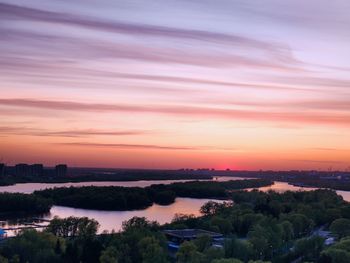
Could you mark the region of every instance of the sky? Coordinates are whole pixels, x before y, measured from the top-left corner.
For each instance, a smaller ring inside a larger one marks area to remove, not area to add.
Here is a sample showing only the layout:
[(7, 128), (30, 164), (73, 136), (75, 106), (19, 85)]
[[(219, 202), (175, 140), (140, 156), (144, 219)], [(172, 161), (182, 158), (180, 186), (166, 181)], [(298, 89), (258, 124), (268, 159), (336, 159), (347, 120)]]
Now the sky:
[(21, 162), (40, 163), (50, 166), (64, 162), (71, 166), (174, 169), (185, 168), (243, 169), (252, 170), (262, 169), (283, 170), (299, 169), (342, 170), (350, 169), (350, 2), (346, 0), (261, 0), (175, 0), (74, 0), (0, 0), (0, 160), (10, 165)]

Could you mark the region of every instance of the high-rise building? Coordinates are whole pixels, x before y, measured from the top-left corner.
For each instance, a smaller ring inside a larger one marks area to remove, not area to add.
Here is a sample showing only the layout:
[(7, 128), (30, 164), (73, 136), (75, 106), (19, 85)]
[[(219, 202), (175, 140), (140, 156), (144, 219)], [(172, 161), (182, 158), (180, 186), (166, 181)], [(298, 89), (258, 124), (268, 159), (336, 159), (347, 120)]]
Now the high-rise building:
[(22, 164), (17, 164), (15, 167), (15, 172), (16, 176), (28, 176), (30, 174), (30, 170), (28, 164), (20, 163)]
[(43, 165), (41, 164), (34, 164), (30, 165), (30, 175), (33, 176), (42, 176), (43, 174)]
[(0, 164), (0, 176), (4, 176), (5, 174), (5, 164), (1, 163)]
[(66, 164), (58, 164), (57, 166), (56, 164), (55, 171), (56, 176), (60, 177), (64, 177), (67, 176), (67, 171), (68, 169)]

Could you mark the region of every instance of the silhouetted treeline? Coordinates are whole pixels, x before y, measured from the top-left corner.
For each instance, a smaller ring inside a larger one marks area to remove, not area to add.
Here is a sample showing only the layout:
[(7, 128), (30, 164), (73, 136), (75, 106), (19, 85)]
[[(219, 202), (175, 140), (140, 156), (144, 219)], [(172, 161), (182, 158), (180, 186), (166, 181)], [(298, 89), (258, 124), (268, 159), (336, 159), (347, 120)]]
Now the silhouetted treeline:
[(88, 186), (86, 187), (72, 187), (66, 188), (66, 187), (42, 190), (34, 192), (35, 195), (52, 199), (55, 205), (59, 205), (80, 208), (103, 210), (126, 210), (143, 209), (153, 204), (144, 188), (134, 187), (102, 187)]
[(0, 214), (28, 213), (32, 214), (37, 213), (45, 213), (50, 211), (52, 204), (52, 200), (43, 197), (31, 194), (9, 193), (0, 193)]
[(221, 182), (200, 181), (179, 183), (174, 183), (169, 185), (165, 185), (165, 189), (171, 190), (175, 192), (177, 197), (207, 198), (223, 198), (227, 197), (227, 190), (234, 190), (252, 188), (257, 188), (271, 185), (274, 183), (268, 180), (258, 179), (251, 179), (249, 180), (240, 180)]
[(85, 187), (56, 188), (33, 192), (34, 194), (45, 198), (49, 198), (53, 200), (54, 204), (59, 205), (80, 208), (106, 210), (127, 210), (142, 209), (152, 205), (154, 203), (165, 205), (173, 203), (176, 197), (211, 198), (226, 198), (228, 190), (244, 189), (249, 188), (255, 188), (270, 185), (271, 181), (256, 179), (251, 180), (242, 180), (223, 182), (197, 181), (191, 182), (175, 183), (167, 185), (153, 185), (145, 188), (135, 187), (97, 187), (93, 186)]
[(5, 175), (0, 178), (0, 185), (9, 185), (17, 183), (37, 182), (38, 183), (58, 183), (73, 182), (96, 181), (128, 181), (151, 180), (187, 180), (212, 179), (212, 175), (205, 171), (189, 170), (159, 170), (115, 169), (81, 168), (69, 168), (67, 176), (58, 176), (53, 168), (44, 168), (41, 175), (32, 175), (29, 173), (26, 175), (20, 175), (16, 174), (15, 167), (7, 167), (5, 170)]

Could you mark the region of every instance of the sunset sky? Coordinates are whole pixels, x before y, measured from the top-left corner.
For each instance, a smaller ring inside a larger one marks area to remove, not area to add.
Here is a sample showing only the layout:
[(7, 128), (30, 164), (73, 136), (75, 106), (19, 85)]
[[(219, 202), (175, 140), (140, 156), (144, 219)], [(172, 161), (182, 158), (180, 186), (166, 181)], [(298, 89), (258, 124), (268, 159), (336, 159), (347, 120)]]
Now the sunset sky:
[(64, 162), (71, 166), (149, 168), (284, 169), (350, 169), (350, 0), (261, 0), (171, 0), (0, 0), (0, 161), (12, 164), (19, 162), (53, 164)]

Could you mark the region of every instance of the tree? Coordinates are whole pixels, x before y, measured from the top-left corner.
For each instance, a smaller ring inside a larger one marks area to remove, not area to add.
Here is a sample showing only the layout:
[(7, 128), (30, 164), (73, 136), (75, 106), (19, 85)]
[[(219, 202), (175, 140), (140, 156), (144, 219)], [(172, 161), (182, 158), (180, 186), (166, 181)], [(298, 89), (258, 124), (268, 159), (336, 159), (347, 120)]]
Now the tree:
[(293, 227), (294, 238), (295, 237), (300, 237), (310, 232), (312, 229), (314, 225), (313, 220), (310, 219), (305, 216), (306, 215), (300, 214), (291, 214), (287, 216), (284, 219), (292, 223)]
[(232, 230), (232, 225), (230, 221), (221, 217), (217, 216), (214, 216), (211, 220), (211, 225), (214, 226), (218, 227), (219, 231), (224, 234), (227, 234), (231, 232)]
[(99, 261), (100, 259), (100, 263), (118, 263), (118, 252), (116, 248), (112, 246), (108, 246), (105, 250), (102, 251)]
[(340, 238), (345, 237), (350, 235), (350, 219), (347, 219), (341, 218), (333, 221), (330, 227), (331, 232), (332, 232)]
[(350, 238), (344, 238), (337, 243), (332, 246), (331, 248), (334, 248), (344, 250), (348, 252), (350, 252)]
[(259, 260), (255, 261), (251, 260), (247, 263), (271, 263), (271, 261), (265, 261)]
[(281, 225), (277, 224), (276, 220), (270, 220), (267, 218), (259, 223), (259, 224), (254, 226), (253, 228), (248, 234), (249, 241), (252, 245), (254, 250), (255, 250), (255, 254), (258, 259), (271, 258), (273, 257), (274, 251), (281, 247), (282, 241), (282, 230)]
[(172, 191), (159, 191), (161, 192), (156, 192), (153, 197), (153, 201), (158, 204), (163, 205), (168, 205), (174, 203), (174, 202), (176, 198), (176, 193)]
[[(50, 233), (42, 232), (38, 232), (35, 230), (26, 230), (15, 237), (7, 240), (3, 245), (2, 250), (2, 255), (8, 258), (11, 258), (11, 262), (16, 261), (12, 259), (16, 254), (21, 262), (42, 263), (49, 262), (51, 263), (62, 262), (61, 255), (56, 254), (55, 251), (56, 245), (59, 238)], [(63, 249), (65, 245), (64, 240), (60, 239)]]
[(217, 259), (212, 261), (212, 263), (243, 263), (242, 261), (234, 258), (230, 258), (228, 259)]
[(93, 238), (96, 234), (99, 226), (99, 224), (96, 220), (85, 217), (80, 218), (71, 216), (67, 218), (61, 219), (57, 217), (51, 220), (49, 225), (45, 231), (50, 232), (57, 236), (62, 237), (79, 237), (85, 239)]
[(308, 238), (304, 238), (297, 241), (295, 245), (295, 249), (294, 253), (298, 256), (302, 256), (304, 260), (317, 261), (318, 257), (319, 257), (320, 253), (324, 247), (324, 238), (323, 238), (319, 236), (313, 236), (315, 237)]
[(226, 202), (220, 203), (212, 201), (209, 201), (203, 205), (200, 209), (201, 214), (205, 215), (206, 216), (214, 215), (220, 213), (222, 213), (232, 207), (232, 202)]
[(224, 250), (221, 248), (216, 247), (212, 246), (210, 247), (204, 251), (205, 261), (206, 262), (211, 263), (213, 260), (218, 259), (224, 258)]
[(179, 263), (200, 263), (204, 256), (204, 255), (197, 251), (197, 247), (191, 242), (185, 241), (186, 242), (182, 243), (176, 255), (177, 261)]
[(8, 259), (0, 255), (0, 263), (8, 263)]
[(268, 251), (269, 247), (267, 238), (255, 236), (257, 237), (253, 237), (249, 238), (249, 242), (252, 246), (252, 248), (256, 259), (257, 258), (262, 259), (266, 257), (268, 253)]
[(156, 238), (152, 237), (146, 237), (142, 239), (141, 239), (138, 245), (142, 259), (142, 263), (164, 263), (168, 262), (167, 259), (167, 255), (163, 248), (161, 247), (159, 242)]
[(288, 221), (283, 221), (280, 225), (282, 229), (282, 240), (283, 242), (287, 242), (291, 240), (293, 237), (293, 225)]
[(159, 224), (155, 221), (150, 221), (148, 220), (144, 217), (134, 217), (126, 221), (122, 222), (122, 227), (123, 231), (128, 231), (134, 229), (146, 229), (144, 228), (155, 230), (159, 228)]
[(245, 241), (241, 241), (235, 238), (231, 238), (231, 239), (225, 241), (224, 247), (225, 253), (225, 257), (230, 258), (236, 258), (241, 260), (245, 262), (248, 260), (251, 253), (251, 247), (248, 245), (251, 244)]
[(321, 257), (321, 261), (319, 262), (329, 262), (329, 259), (331, 259), (331, 262), (338, 263), (346, 263), (350, 262), (350, 253), (344, 250), (334, 248), (330, 248), (322, 252)]
[(197, 237), (198, 238), (194, 240), (194, 244), (196, 245), (198, 251), (201, 252), (202, 252), (207, 249), (212, 245), (212, 240), (211, 236), (207, 235), (204, 234)]

